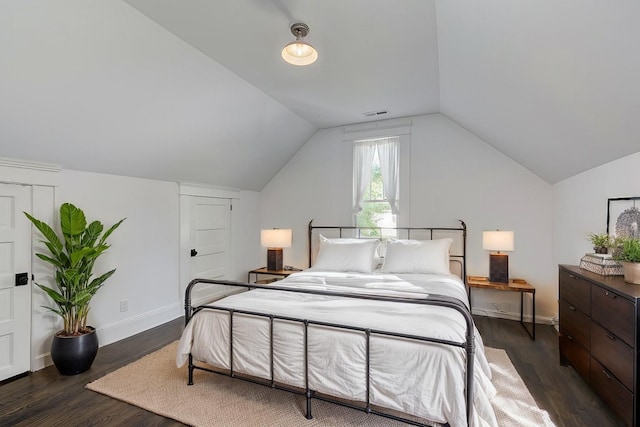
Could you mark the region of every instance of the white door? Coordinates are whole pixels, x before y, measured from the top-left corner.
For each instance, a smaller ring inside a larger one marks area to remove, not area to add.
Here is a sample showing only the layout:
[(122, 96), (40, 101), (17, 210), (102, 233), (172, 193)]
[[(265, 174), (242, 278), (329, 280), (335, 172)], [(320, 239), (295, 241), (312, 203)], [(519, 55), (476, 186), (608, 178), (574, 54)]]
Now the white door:
[(31, 211), (30, 199), (31, 187), (18, 185), (0, 184), (0, 381), (29, 371), (30, 367), (31, 293), (30, 278), (31, 248), (31, 230), (30, 223), (23, 213)]
[[(231, 200), (224, 198), (189, 196), (189, 243), (190, 241), (189, 281), (195, 278), (200, 278), (226, 280), (229, 274), (230, 258)], [(213, 285), (198, 285), (192, 297), (192, 303), (200, 304), (206, 301), (219, 298), (237, 290), (232, 288)]]

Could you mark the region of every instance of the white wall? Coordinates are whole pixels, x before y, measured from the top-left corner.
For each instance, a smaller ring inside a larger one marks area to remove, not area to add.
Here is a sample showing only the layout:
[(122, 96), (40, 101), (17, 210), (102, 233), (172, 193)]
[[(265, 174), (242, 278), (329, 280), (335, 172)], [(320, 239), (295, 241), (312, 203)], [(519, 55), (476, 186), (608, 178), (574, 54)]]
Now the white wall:
[(554, 264), (570, 264), (577, 265), (580, 259), (585, 253), (593, 251), (590, 242), (585, 238), (588, 232), (606, 232), (607, 198), (640, 196), (640, 153), (636, 153), (598, 167), (566, 179), (554, 185), (553, 189), (554, 207), (553, 235), (554, 247)]
[[(457, 219), (463, 219), (468, 225), (468, 275), (488, 275), (488, 253), (482, 249), (482, 230), (499, 229), (514, 230), (516, 241), (515, 251), (510, 254), (510, 276), (524, 278), (537, 288), (537, 313), (540, 321), (548, 321), (557, 314), (555, 268), (552, 257), (552, 186), (442, 115), (437, 114), (411, 118), (410, 171), (409, 210), (400, 214), (408, 217), (411, 226), (457, 226)], [(343, 128), (319, 130), (261, 192), (260, 213), (261, 228), (283, 227), (293, 228), (293, 247), (284, 250), (284, 263), (307, 267), (307, 248), (306, 225), (313, 218), (316, 225), (342, 225), (351, 223), (352, 144), (343, 141)], [(516, 294), (475, 290), (473, 303), (476, 312), (513, 318), (519, 315), (519, 299)], [(510, 304), (505, 315), (497, 312), (495, 304)], [(400, 190), (406, 194), (406, 186)]]
[[(108, 240), (112, 247), (96, 261), (96, 275), (116, 267), (116, 272), (98, 292), (92, 301), (88, 324), (96, 326), (101, 346), (116, 341), (178, 317), (182, 314), (178, 284), (179, 210), (178, 187), (176, 183), (101, 174), (63, 170), (61, 186), (56, 190), (56, 210), (63, 202), (70, 202), (84, 210), (88, 221), (99, 220), (107, 227), (123, 218), (127, 218)], [(120, 300), (128, 300), (128, 311), (120, 312)]]
[[(32, 283), (32, 294), (31, 357), (31, 370), (38, 370), (52, 363), (50, 356), (51, 340), (56, 331), (62, 329), (62, 322), (60, 318), (44, 307), (52, 306), (51, 299)], [(33, 216), (49, 224), (57, 223), (59, 217), (54, 213), (55, 187), (43, 186), (33, 186)], [(47, 264), (32, 256), (32, 272), (35, 282), (50, 286), (53, 282), (53, 269)], [(32, 251), (46, 253), (47, 249), (40, 241), (42, 237), (33, 229), (32, 234)]]
[(231, 237), (232, 253), (229, 279), (244, 282), (247, 280), (247, 272), (258, 267), (262, 266), (260, 242), (260, 227), (258, 219), (260, 197), (260, 193), (249, 191), (240, 191), (238, 199), (233, 200), (233, 207), (231, 219)]

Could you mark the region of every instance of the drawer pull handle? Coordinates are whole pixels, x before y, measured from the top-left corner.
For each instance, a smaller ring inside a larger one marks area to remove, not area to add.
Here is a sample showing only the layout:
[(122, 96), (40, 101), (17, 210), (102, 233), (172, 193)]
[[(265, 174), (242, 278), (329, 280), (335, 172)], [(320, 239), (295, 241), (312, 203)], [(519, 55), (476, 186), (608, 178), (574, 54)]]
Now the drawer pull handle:
[(577, 277), (575, 275), (569, 274), (569, 278), (573, 279), (577, 279)]
[(616, 298), (618, 296), (615, 294), (611, 293), (607, 291), (606, 290), (605, 295), (612, 298)]
[(570, 335), (566, 335), (568, 340), (572, 341), (575, 339)]
[(616, 337), (609, 334), (610, 333), (605, 333), (605, 336), (611, 340), (614, 341), (616, 340)]
[(571, 305), (569, 305), (569, 309), (572, 311), (576, 311), (576, 307), (575, 307)]
[(609, 380), (611, 380), (615, 378), (605, 369), (603, 369), (602, 372)]

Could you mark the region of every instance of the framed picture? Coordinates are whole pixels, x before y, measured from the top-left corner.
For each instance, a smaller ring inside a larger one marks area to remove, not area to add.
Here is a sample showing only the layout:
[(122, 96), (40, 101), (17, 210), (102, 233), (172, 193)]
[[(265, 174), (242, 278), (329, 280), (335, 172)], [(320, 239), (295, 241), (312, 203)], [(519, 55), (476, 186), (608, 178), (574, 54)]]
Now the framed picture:
[(607, 232), (610, 236), (619, 237), (627, 237), (640, 238), (640, 208), (640, 197), (625, 197), (621, 198), (609, 198), (607, 209)]

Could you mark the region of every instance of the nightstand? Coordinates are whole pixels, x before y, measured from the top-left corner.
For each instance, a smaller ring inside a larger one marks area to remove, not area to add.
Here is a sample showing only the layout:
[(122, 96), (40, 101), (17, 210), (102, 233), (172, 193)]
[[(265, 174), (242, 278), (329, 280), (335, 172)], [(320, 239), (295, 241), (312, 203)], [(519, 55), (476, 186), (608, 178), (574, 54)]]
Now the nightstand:
[[(529, 284), (523, 279), (510, 279), (509, 283), (491, 282), (487, 277), (477, 276), (467, 276), (467, 282), (469, 299), (469, 303), (471, 306), (471, 288), (490, 289), (504, 291), (520, 292), (520, 322), (523, 326), (532, 340), (535, 340), (535, 287)], [(524, 294), (529, 292), (532, 296), (532, 323), (531, 332), (524, 322), (523, 315)]]
[[(248, 276), (247, 283), (267, 284), (285, 278), (294, 273), (301, 271), (297, 269), (295, 270), (269, 270), (265, 267), (260, 268), (252, 270), (248, 272)], [(258, 280), (259, 275), (263, 275), (276, 276), (275, 278), (262, 280)], [(251, 282), (251, 276), (253, 273), (255, 282)]]

